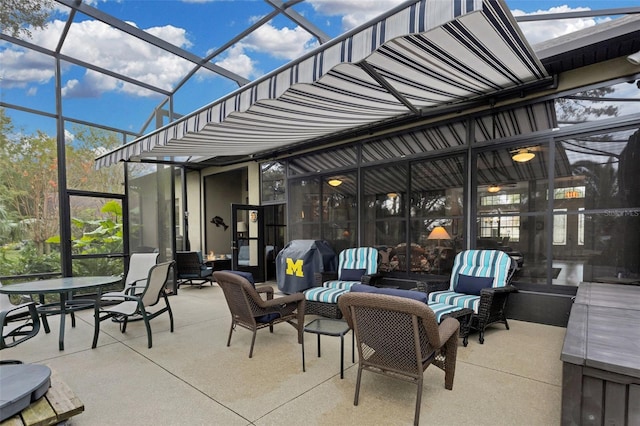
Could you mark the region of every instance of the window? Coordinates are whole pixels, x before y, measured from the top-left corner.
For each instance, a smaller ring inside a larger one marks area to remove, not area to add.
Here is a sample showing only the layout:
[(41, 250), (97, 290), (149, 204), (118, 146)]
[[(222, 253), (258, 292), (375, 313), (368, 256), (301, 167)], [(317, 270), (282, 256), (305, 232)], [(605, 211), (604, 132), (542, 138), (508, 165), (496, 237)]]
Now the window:
[[(567, 214), (558, 214), (554, 213), (553, 228), (553, 245), (567, 245)], [(554, 209), (554, 212), (566, 212), (566, 209)]]

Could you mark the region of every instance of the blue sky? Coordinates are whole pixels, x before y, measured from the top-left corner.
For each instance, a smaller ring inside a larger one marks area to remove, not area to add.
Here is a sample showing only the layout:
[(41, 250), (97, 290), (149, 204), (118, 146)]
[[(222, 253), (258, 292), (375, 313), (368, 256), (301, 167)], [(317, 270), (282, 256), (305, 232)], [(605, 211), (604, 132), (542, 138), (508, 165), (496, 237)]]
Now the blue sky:
[[(260, 17), (273, 10), (264, 1), (151, 0), (119, 1), (85, 0), (84, 2), (199, 56), (205, 56), (250, 26)], [(61, 53), (63, 53), (166, 90), (173, 88), (193, 67), (192, 63), (147, 46), (82, 14), (77, 14)], [(164, 97), (139, 87), (97, 74), (83, 67), (62, 63), (63, 115), (77, 119), (102, 123), (115, 128), (137, 132)], [(316, 39), (287, 18), (279, 16), (215, 58), (214, 62), (239, 75), (252, 80), (298, 57), (316, 46)], [(13, 44), (0, 41), (0, 98), (3, 102), (50, 113), (55, 113), (53, 61), (49, 56), (27, 51)], [(331, 37), (362, 24), (405, 0), (308, 0), (295, 6), (295, 10)], [(237, 89), (238, 85), (207, 70), (202, 70), (176, 93), (173, 110), (181, 114), (187, 114)], [(507, 5), (515, 15), (536, 13), (638, 6), (637, 0), (585, 0), (581, 1), (551, 0), (507, 0)], [(520, 25), (531, 44), (587, 27), (608, 18), (590, 18)], [(32, 42), (54, 50), (69, 12), (60, 5), (46, 30), (33, 30)], [(7, 110), (16, 125), (29, 134), (39, 129), (51, 134), (55, 132), (55, 120)]]

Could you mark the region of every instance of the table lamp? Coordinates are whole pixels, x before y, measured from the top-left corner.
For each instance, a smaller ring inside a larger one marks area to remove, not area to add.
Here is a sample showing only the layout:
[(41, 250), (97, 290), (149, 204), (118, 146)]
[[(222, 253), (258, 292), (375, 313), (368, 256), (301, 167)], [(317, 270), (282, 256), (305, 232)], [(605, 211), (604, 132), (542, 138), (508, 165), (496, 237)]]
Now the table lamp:
[(247, 223), (243, 221), (239, 221), (238, 223), (237, 221), (236, 230), (239, 235), (240, 233), (240, 237), (244, 237), (244, 235), (248, 230)]
[[(427, 238), (429, 240), (437, 240), (438, 249), (436, 252), (439, 257), (439, 252), (440, 240), (450, 240), (451, 238), (445, 228), (441, 226), (437, 226), (432, 230)], [(437, 261), (438, 265), (438, 274), (440, 274), (440, 260), (438, 257)]]
[(429, 240), (437, 240), (438, 246), (440, 246), (440, 240), (450, 240), (451, 238), (445, 228), (441, 226), (437, 226), (432, 230), (427, 238)]

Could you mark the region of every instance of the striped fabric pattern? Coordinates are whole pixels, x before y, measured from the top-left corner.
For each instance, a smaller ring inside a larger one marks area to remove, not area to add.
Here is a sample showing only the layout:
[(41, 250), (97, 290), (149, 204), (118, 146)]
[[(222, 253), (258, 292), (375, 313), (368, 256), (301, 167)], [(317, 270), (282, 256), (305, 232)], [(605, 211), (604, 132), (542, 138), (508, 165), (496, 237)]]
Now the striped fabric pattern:
[(444, 315), (460, 310), (462, 307), (447, 304), (443, 303), (429, 303), (428, 305), (434, 312), (438, 323), (441, 323)]
[(337, 303), (338, 298), (343, 294), (347, 293), (349, 291), (347, 290), (333, 288), (319, 287), (315, 287), (310, 289), (309, 289), (304, 292), (306, 300), (333, 304)]
[(345, 290), (349, 291), (354, 284), (359, 284), (360, 282), (349, 281), (331, 280), (332, 281), (327, 281), (323, 283), (323, 287), (326, 288), (331, 288)]
[(441, 291), (439, 292), (433, 292), (429, 294), (429, 299), (428, 303), (430, 307), (433, 304), (442, 304), (449, 305), (459, 308), (457, 309), (466, 308), (473, 309), (477, 315), (480, 302), (480, 296), (462, 294), (451, 291)]
[(362, 247), (360, 248), (352, 248), (343, 250), (339, 256), (339, 263), (338, 276), (340, 276), (343, 269), (366, 269), (366, 274), (374, 274), (377, 272), (378, 262), (378, 250), (372, 247)]
[(480, 302), (480, 296), (464, 294), (455, 292), (459, 274), (481, 277), (494, 277), (492, 287), (502, 287), (506, 286), (509, 275), (511, 262), (511, 258), (504, 252), (496, 250), (467, 250), (459, 253), (455, 257), (451, 275), (450, 286), (448, 291), (433, 292), (429, 294), (429, 304), (435, 303), (439, 303), (451, 305), (461, 308), (471, 308), (477, 315)]
[(391, 11), (376, 21), (324, 44), (309, 54), (164, 127), (97, 158), (96, 167), (103, 167), (129, 160), (198, 156), (193, 161), (229, 155), (247, 155), (272, 150), (408, 114), (415, 114), (497, 93), (548, 78), (547, 73), (530, 46), (526, 42), (504, 2), (473, 0), (417, 0), (413, 4)]
[(459, 274), (480, 277), (494, 277), (492, 286), (493, 288), (506, 286), (511, 264), (511, 258), (504, 252), (497, 250), (467, 250), (461, 252), (456, 255), (451, 273), (450, 286), (449, 290), (454, 291), (456, 287)]
[[(343, 268), (350, 269), (365, 269), (367, 274), (373, 274), (377, 272), (378, 260), (378, 250), (372, 247), (363, 247), (359, 248), (352, 248), (343, 250), (339, 256), (339, 264), (338, 277)], [(317, 287), (309, 289), (304, 292), (306, 300), (329, 303), (336, 303), (339, 296), (349, 291), (354, 284), (360, 284), (360, 281), (353, 281), (331, 280), (323, 283), (322, 287)]]

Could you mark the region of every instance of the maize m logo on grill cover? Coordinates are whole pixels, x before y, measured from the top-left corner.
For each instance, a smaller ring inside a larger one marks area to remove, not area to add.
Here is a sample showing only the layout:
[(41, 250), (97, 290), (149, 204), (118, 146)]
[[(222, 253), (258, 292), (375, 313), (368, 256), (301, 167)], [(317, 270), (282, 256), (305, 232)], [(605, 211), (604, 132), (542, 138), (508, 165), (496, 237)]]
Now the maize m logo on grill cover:
[(303, 270), (303, 259), (296, 259), (295, 261), (291, 258), (286, 258), (286, 268), (285, 273), (288, 275), (294, 275), (298, 277), (304, 277)]

